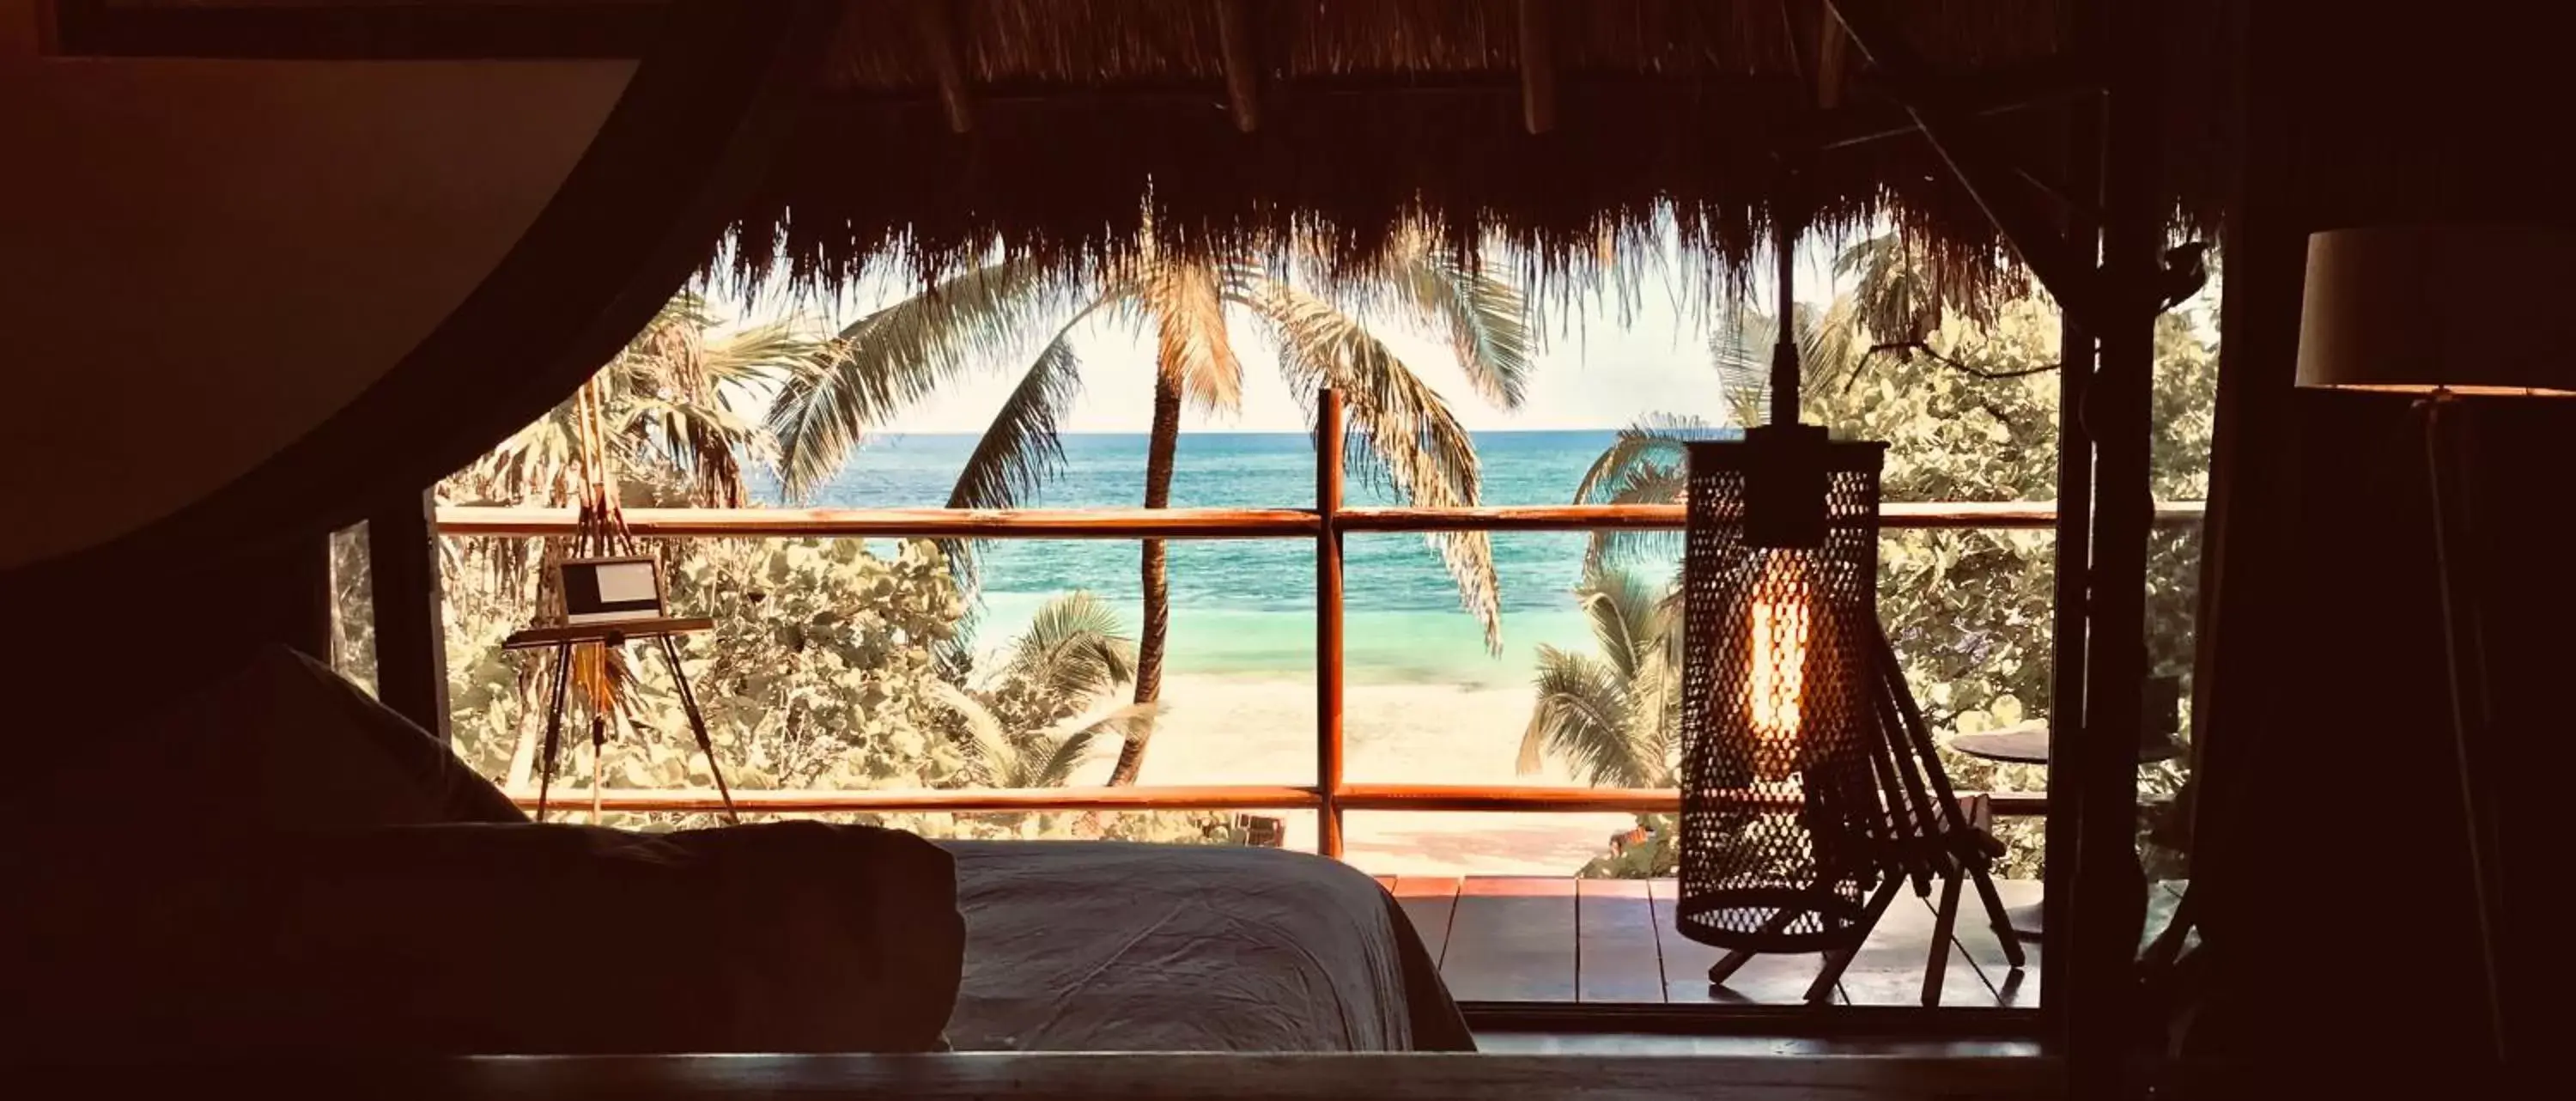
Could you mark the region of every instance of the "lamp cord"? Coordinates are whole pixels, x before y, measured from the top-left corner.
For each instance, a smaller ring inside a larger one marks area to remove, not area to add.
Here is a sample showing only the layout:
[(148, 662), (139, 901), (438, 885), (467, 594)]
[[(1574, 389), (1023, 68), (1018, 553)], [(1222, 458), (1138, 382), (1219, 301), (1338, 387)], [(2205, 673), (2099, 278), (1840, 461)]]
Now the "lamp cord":
[(1802, 384), (1794, 294), (1794, 244), (1800, 230), (1793, 214), (1796, 172), (1784, 169), (1782, 175), (1784, 182), (1774, 206), (1773, 225), (1777, 303), (1775, 338), (1771, 370), (1769, 425), (1791, 425), (1798, 424)]

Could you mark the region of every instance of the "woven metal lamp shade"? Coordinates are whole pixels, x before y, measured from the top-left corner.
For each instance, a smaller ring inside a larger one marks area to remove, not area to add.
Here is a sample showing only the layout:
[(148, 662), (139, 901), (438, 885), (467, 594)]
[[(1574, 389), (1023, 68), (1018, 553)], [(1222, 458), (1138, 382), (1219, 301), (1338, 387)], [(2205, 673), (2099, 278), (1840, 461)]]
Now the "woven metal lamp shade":
[[(1879, 779), (1884, 766), (1876, 589), (1879, 485), (1883, 443), (1820, 443), (1785, 475), (1758, 444), (1701, 442), (1690, 446), (1685, 554), (1684, 767), (1677, 923), (1682, 934), (1703, 943), (1750, 952), (1835, 952), (1855, 947), (1868, 933), (1867, 900), (1889, 871), (1893, 829)], [(1759, 514), (1748, 530), (1748, 498), (1774, 492), (1756, 481), (1775, 478), (1812, 487), (1821, 465), (1823, 524), (1804, 539), (1779, 539)]]

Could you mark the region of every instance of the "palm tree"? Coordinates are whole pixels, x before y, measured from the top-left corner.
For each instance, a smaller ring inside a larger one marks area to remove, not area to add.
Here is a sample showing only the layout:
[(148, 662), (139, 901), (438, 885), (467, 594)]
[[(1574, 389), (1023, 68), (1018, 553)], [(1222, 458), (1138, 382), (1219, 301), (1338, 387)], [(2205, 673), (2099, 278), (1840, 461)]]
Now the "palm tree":
[(608, 486), (610, 507), (631, 492), (674, 493), (689, 504), (737, 508), (745, 501), (744, 460), (765, 460), (774, 450), (765, 428), (748, 410), (758, 390), (783, 384), (823, 345), (798, 335), (792, 320), (754, 326), (720, 337), (712, 335), (717, 323), (700, 297), (684, 292), (664, 305), (646, 327), (576, 393), (444, 482), (443, 495), (453, 500), (492, 504), (562, 507), (582, 504), (585, 488), (595, 481)]
[[(1077, 280), (1029, 259), (1002, 261), (944, 281), (921, 295), (866, 315), (841, 331), (836, 353), (785, 385), (771, 411), (782, 483), (790, 497), (807, 497), (841, 467), (861, 434), (959, 377), (1022, 357), (1034, 334), (1046, 336), (964, 467), (947, 502), (953, 508), (1006, 508), (1023, 504), (1058, 470), (1062, 457), (1059, 421), (1081, 392), (1081, 367), (1072, 338), (1076, 327), (1093, 318), (1111, 318), (1153, 332), (1156, 350), (1151, 432), (1143, 498), (1145, 508), (1167, 508), (1183, 405), (1219, 413), (1239, 409), (1243, 378), (1231, 324), (1239, 316), (1253, 321), (1278, 347), (1278, 369), (1301, 398), (1329, 385), (1343, 394), (1353, 433), (1351, 455), (1410, 504), (1471, 506), (1479, 500), (1480, 471), (1471, 438), (1440, 395), (1370, 333), (1359, 316), (1294, 284), (1287, 271), (1242, 255), (1188, 256), (1160, 251), (1149, 238), (1135, 256)], [(1512, 284), (1442, 256), (1425, 236), (1390, 249), (1380, 261), (1326, 281), (1360, 315), (1383, 313), (1439, 331), (1480, 397), (1503, 410), (1521, 404), (1531, 342), (1524, 298)], [(1158, 700), (1170, 621), (1165, 544), (1149, 538), (1142, 546), (1143, 629), (1132, 698), (1142, 707)], [(1500, 652), (1499, 599), (1488, 537), (1478, 532), (1429, 535), (1459, 588), (1463, 606), (1483, 622), (1489, 647)], [(1140, 771), (1153, 720), (1144, 714), (1132, 725), (1109, 783), (1132, 784)]]
[(1041, 608), (1026, 631), (1011, 645), (991, 687), (974, 692), (945, 680), (933, 682), (933, 697), (962, 721), (967, 751), (966, 779), (971, 785), (1010, 788), (1052, 787), (1065, 784), (1099, 737), (1120, 736), (1151, 710), (1150, 705), (1127, 705), (1102, 716), (1093, 714), (1102, 700), (1133, 680), (1136, 655), (1135, 642), (1118, 632), (1115, 612), (1087, 591), (1057, 597)]
[(1682, 639), (1677, 594), (1669, 588), (1659, 590), (1626, 570), (1591, 569), (1575, 591), (1596, 642), (1597, 654), (1574, 653), (1551, 646), (1539, 646), (1534, 709), (1520, 746), (1518, 768), (1523, 775), (1536, 772), (1549, 752), (1571, 761), (1579, 777), (1590, 784), (1623, 787), (1672, 787), (1679, 754), (1681, 653)]
[[(628, 496), (715, 507), (737, 507), (744, 501), (743, 464), (771, 454), (766, 428), (746, 411), (758, 391), (784, 383), (820, 345), (797, 334), (793, 321), (782, 321), (715, 336), (716, 322), (698, 296), (684, 292), (665, 304), (633, 339), (569, 398), (442, 483), (440, 495), (451, 501), (578, 508), (577, 534), (542, 540), (537, 561), (540, 615), (561, 614), (552, 565), (570, 558), (634, 552), (621, 510)], [(591, 714), (611, 724), (630, 712), (626, 698), (631, 676), (621, 650), (584, 644), (574, 650), (571, 684)], [(521, 592), (530, 566), (525, 540), (493, 540), (468, 553), (502, 592)], [(534, 742), (524, 731), (512, 755), (511, 782), (524, 783), (532, 764)], [(519, 674), (523, 697), (541, 680), (533, 662)]]

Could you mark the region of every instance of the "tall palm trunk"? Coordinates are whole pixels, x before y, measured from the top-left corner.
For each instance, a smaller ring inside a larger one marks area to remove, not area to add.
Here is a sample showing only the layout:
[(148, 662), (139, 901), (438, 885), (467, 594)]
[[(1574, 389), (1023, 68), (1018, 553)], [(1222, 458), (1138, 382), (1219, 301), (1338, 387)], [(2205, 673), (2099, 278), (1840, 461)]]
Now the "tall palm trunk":
[[(1136, 668), (1134, 702), (1142, 706), (1158, 701), (1170, 619), (1166, 546), (1163, 540), (1147, 539), (1142, 542), (1141, 567), (1143, 618)], [(1149, 510), (1168, 507), (1174, 468), (1182, 393), (1180, 376), (1167, 365), (1157, 375), (1144, 504)], [(1108, 783), (1115, 787), (1135, 784), (1155, 722), (1149, 710), (1131, 725)]]

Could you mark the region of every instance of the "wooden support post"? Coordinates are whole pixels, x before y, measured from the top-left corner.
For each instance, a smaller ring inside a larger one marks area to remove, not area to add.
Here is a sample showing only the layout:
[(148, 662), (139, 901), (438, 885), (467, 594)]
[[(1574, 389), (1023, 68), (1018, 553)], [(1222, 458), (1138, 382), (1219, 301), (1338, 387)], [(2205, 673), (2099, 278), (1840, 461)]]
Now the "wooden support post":
[(1519, 58), (1525, 127), (1531, 135), (1549, 133), (1555, 126), (1556, 104), (1556, 75), (1547, 0), (1519, 0), (1517, 10)]
[(2123, 1088), (2133, 1009), (2133, 966), (2145, 917), (2145, 883), (2135, 848), (2137, 760), (2147, 660), (2145, 641), (2146, 558), (2152, 517), (2150, 457), (2154, 325), (2164, 229), (2157, 89), (2163, 13), (2149, 4), (2111, 5), (2102, 39), (2112, 78), (2102, 121), (2104, 211), (2102, 273), (2111, 309), (2104, 327), (2096, 328), (2101, 365), (2086, 392), (2081, 413), (2096, 450), (2094, 518), (2090, 546), (2085, 714), (2081, 737), (2058, 752), (2071, 756), (2079, 787), (2078, 851), (2072, 884), (2069, 986), (2078, 993), (2067, 1045), (2072, 1096), (2109, 1096)]
[(972, 130), (973, 120), (962, 55), (947, 0), (916, 0), (914, 21), (919, 47), (933, 66), (943, 107), (953, 134), (964, 134)]
[(1260, 76), (1249, 0), (1218, 0), (1216, 14), (1230, 112), (1239, 133), (1252, 134), (1259, 126), (1259, 95)]
[(1852, 42), (1876, 68), (1885, 90), (1903, 106), (1967, 191), (2066, 312), (2076, 315), (2098, 334), (2116, 322), (2105, 312), (2128, 305), (2105, 296), (2096, 268), (2056, 232), (2056, 224), (2005, 155), (1940, 91), (1935, 73), (1903, 37), (1882, 0), (1828, 0)]
[(1319, 850), (1324, 856), (1339, 858), (1343, 851), (1341, 808), (1339, 802), (1343, 781), (1344, 624), (1342, 543), (1337, 518), (1344, 490), (1342, 399), (1338, 392), (1328, 387), (1319, 393), (1316, 441), (1316, 510), (1321, 521), (1317, 537), (1317, 790), (1322, 802), (1318, 814)]
[[(2071, 313), (2061, 311), (2061, 352), (2059, 376), (2058, 512), (2055, 521), (2051, 703), (2051, 745), (2070, 746), (2083, 742), (2089, 618), (2086, 593), (2090, 567), (2093, 476), (2093, 444), (2081, 412), (2095, 365), (2093, 337)], [(2083, 786), (2070, 754), (2053, 754), (2046, 767), (2053, 805), (2044, 825), (2044, 875), (2047, 881), (2041, 913), (2043, 947), (2049, 943), (2047, 929), (2069, 930)], [(2071, 152), (2064, 171), (2072, 192), (2099, 210), (2101, 156), (2099, 99), (2078, 106), (2065, 145)], [(2064, 1043), (2070, 1008), (2080, 1000), (2068, 977), (2071, 954), (2053, 949), (2041, 953), (2041, 988), (2052, 992), (2040, 1005), (2049, 1042)], [(2098, 255), (2100, 228), (2093, 214), (2070, 207), (2065, 210), (2066, 238), (2089, 264)], [(1997, 931), (2000, 943), (2019, 948), (2009, 932)], [(2079, 24), (2078, 41), (2086, 40)]]
[(435, 503), (433, 492), (424, 489), (368, 517), (368, 548), (379, 700), (445, 744), (450, 739), (438, 538), (434, 521)]

